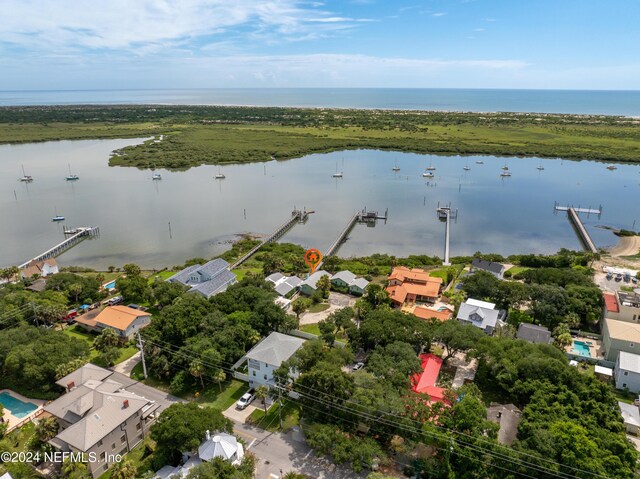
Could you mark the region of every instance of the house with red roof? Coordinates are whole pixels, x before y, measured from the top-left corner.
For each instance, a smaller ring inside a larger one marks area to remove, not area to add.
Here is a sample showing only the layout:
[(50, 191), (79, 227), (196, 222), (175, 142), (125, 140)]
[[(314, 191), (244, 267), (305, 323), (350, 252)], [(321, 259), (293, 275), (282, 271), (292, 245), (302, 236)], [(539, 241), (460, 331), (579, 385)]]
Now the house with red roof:
[(412, 390), (417, 393), (427, 394), (429, 397), (429, 403), (438, 402), (449, 404), (445, 397), (445, 389), (436, 386), (437, 380), (443, 363), (443, 359), (431, 353), (424, 353), (419, 356), (422, 362), (422, 372), (413, 376), (412, 381), (413, 386)]
[(386, 289), (394, 305), (400, 307), (406, 303), (435, 303), (440, 295), (443, 284), (443, 278), (431, 277), (428, 272), (417, 268), (410, 269), (406, 267), (401, 266), (394, 268), (388, 279), (388, 285)]

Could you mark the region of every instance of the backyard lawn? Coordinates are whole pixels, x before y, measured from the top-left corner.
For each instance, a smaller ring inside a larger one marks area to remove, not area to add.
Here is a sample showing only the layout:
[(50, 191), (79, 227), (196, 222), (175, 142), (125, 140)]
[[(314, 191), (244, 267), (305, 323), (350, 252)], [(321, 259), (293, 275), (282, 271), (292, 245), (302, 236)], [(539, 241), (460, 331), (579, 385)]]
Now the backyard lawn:
[(512, 277), (531, 268), (527, 267), (519, 266), (514, 266), (507, 270), (508, 271), (511, 273)]
[(315, 324), (308, 324), (300, 326), (300, 330), (307, 333), (313, 334), (318, 336), (321, 334), (317, 323), (313, 323)]
[(319, 303), (309, 307), (308, 312), (315, 313), (321, 312), (327, 310), (330, 306), (329, 304), (325, 303)]
[[(233, 405), (249, 389), (247, 383), (234, 379), (233, 379), (222, 384), (222, 392), (217, 384), (208, 385), (205, 389), (195, 401), (197, 403), (207, 407), (212, 407), (222, 411)], [(185, 397), (185, 399), (194, 400), (193, 396), (189, 395), (189, 397)]]
[(235, 270), (232, 272), (236, 275), (237, 281), (241, 281), (246, 275), (250, 273), (255, 274), (262, 274), (263, 271), (262, 268), (240, 268)]

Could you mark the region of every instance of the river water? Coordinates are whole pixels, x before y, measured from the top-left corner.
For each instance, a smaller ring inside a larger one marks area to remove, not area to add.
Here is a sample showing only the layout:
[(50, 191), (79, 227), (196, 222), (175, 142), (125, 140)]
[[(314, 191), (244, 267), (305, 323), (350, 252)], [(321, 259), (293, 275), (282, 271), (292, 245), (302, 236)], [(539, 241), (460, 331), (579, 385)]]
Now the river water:
[[(451, 226), (451, 255), (465, 255), (480, 251), (506, 254), (527, 252), (552, 253), (563, 247), (576, 249), (581, 247), (564, 213), (553, 214), (554, 202), (604, 208), (601, 218), (585, 216), (585, 225), (599, 247), (615, 244), (616, 238), (598, 225), (632, 228), (640, 229), (640, 166), (619, 164), (617, 171), (608, 171), (603, 163), (529, 158), (449, 157), (363, 150), (319, 154), (293, 160), (223, 166), (224, 180), (214, 180), (217, 166), (202, 166), (183, 172), (160, 171), (163, 180), (153, 182), (151, 171), (108, 166), (109, 152), (141, 140), (68, 141), (0, 146), (0, 266), (21, 263), (61, 241), (63, 224), (70, 227), (94, 225), (100, 227), (101, 238), (82, 242), (58, 258), (61, 264), (103, 268), (134, 262), (148, 269), (176, 265), (196, 256), (211, 257), (225, 250), (238, 233), (268, 233), (287, 219), (294, 206), (316, 211), (305, 225), (297, 225), (281, 240), (324, 250), (329, 246), (356, 210), (366, 207), (383, 213), (388, 207), (389, 219), (372, 228), (358, 224), (338, 253), (342, 256), (365, 255), (377, 252), (402, 256), (410, 254), (443, 255), (444, 225), (436, 219), (436, 206), (450, 203), (458, 212), (458, 221)], [(436, 167), (434, 180), (427, 180), (421, 176), (429, 164)], [(30, 184), (18, 182), (23, 167), (35, 180)], [(65, 181), (69, 166), (81, 179), (76, 182)], [(505, 163), (513, 175), (507, 179), (499, 176)], [(66, 216), (64, 224), (50, 221), (55, 214)], [(331, 178), (336, 169), (345, 172), (342, 179)], [(396, 163), (400, 172), (391, 171)]]

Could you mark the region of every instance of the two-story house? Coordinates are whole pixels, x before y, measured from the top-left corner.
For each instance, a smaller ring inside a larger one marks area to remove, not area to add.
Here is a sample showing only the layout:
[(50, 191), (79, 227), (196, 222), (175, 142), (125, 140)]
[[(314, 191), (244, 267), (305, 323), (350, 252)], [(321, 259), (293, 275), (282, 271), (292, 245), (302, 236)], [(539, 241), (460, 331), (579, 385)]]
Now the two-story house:
[(442, 288), (443, 282), (442, 278), (435, 277), (431, 277), (428, 272), (418, 268), (410, 269), (406, 267), (400, 266), (394, 268), (388, 279), (388, 285), (386, 289), (394, 305), (399, 307), (406, 303), (435, 303), (439, 296)]
[(101, 331), (106, 328), (110, 328), (114, 330), (122, 341), (128, 341), (134, 338), (136, 333), (150, 324), (151, 316), (149, 313), (136, 309), (125, 306), (109, 306), (103, 309), (93, 320), (97, 331)]
[(237, 282), (236, 276), (229, 270), (230, 264), (222, 259), (218, 258), (201, 265), (193, 265), (186, 268), (167, 279), (167, 281), (179, 283), (184, 285), (190, 287), (189, 292), (193, 292), (198, 293), (208, 298), (226, 290), (229, 286)]
[(48, 442), (56, 449), (62, 452), (82, 453), (86, 454), (89, 471), (95, 479), (117, 462), (117, 455), (126, 453), (142, 441), (159, 407), (157, 403), (127, 390), (125, 385), (112, 378), (113, 372), (92, 364), (88, 364), (55, 382), (67, 390), (66, 394), (44, 406), (44, 410), (56, 418), (59, 426), (59, 433)]
[(621, 351), (618, 355), (615, 366), (614, 371), (615, 384), (617, 389), (627, 389), (634, 393), (640, 392), (640, 355)]
[(461, 304), (458, 312), (457, 319), (466, 324), (470, 324), (481, 329), (487, 334), (492, 335), (497, 326), (502, 325), (506, 316), (506, 311), (495, 309), (495, 304), (470, 298)]
[(252, 348), (245, 356), (248, 363), (248, 377), (250, 387), (257, 387), (261, 385), (270, 386), (273, 382), (273, 372), (279, 368), (283, 362), (289, 359), (304, 343), (304, 339), (283, 334), (273, 331), (270, 335), (263, 339)]

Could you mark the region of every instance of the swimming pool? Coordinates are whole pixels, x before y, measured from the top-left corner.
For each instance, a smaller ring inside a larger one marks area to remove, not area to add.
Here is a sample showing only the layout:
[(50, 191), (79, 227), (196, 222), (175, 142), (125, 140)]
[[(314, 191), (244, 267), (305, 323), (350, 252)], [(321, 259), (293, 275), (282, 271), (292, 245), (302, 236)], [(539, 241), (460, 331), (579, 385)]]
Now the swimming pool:
[(115, 287), (116, 282), (115, 279), (104, 285), (104, 289), (114, 289)]
[(586, 342), (578, 340), (574, 340), (573, 342), (573, 346), (574, 354), (575, 354), (586, 357), (591, 357), (589, 345)]
[(39, 407), (32, 403), (28, 402), (24, 402), (14, 397), (9, 393), (5, 391), (5, 392), (0, 393), (0, 402), (4, 407), (10, 411), (12, 415), (20, 419), (21, 419), (28, 415), (34, 411)]

